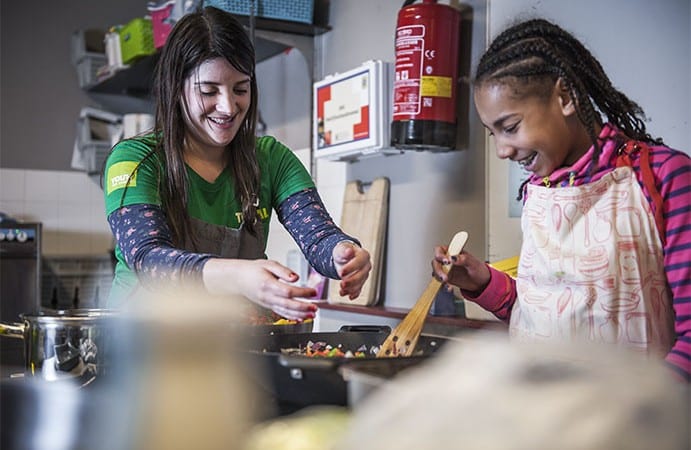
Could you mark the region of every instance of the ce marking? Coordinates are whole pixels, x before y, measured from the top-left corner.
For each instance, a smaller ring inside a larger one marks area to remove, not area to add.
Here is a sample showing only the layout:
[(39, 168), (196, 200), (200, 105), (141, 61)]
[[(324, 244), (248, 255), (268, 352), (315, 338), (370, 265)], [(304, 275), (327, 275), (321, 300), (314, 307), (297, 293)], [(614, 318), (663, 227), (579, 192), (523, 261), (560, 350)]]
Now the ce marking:
[(427, 59), (434, 59), (436, 54), (436, 50), (432, 49), (433, 50), (428, 49), (424, 51), (424, 54)]

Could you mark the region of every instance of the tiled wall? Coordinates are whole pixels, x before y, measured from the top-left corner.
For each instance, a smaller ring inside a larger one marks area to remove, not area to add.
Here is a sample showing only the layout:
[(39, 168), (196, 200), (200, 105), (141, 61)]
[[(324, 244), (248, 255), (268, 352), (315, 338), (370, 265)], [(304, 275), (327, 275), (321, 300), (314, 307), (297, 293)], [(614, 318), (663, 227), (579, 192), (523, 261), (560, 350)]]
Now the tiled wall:
[(43, 226), (43, 243), (42, 248), (44, 256), (99, 255), (106, 254), (113, 248), (113, 241), (105, 216), (103, 194), (97, 182), (89, 178), (84, 172), (7, 169), (0, 169), (0, 211), (14, 218), (27, 222), (41, 222)]
[[(113, 247), (113, 241), (105, 216), (102, 190), (97, 183), (82, 172), (70, 171), (50, 171), (7, 169), (0, 169), (0, 211), (25, 222), (43, 222), (43, 255), (48, 256), (101, 255), (108, 253)], [(336, 222), (340, 222), (345, 182), (346, 163), (318, 161), (319, 192), (328, 210)], [(282, 263), (286, 263), (286, 252), (297, 247), (283, 227), (274, 218), (267, 250), (269, 257)], [(309, 169), (309, 149), (294, 151)]]

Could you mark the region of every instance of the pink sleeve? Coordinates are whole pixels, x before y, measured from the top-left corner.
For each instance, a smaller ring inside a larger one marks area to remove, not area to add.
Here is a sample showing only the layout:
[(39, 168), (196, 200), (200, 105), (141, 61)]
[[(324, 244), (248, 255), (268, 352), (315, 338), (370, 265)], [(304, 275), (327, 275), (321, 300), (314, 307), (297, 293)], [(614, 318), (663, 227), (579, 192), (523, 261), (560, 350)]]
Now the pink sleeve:
[(508, 275), (488, 265), (491, 277), (488, 286), (479, 294), (463, 290), (461, 292), (466, 300), (472, 301), (478, 304), (486, 310), (492, 313), (498, 318), (503, 321), (508, 322), (510, 318), (511, 310), (517, 296), (516, 285), (515, 280)]
[(653, 153), (652, 164), (656, 180), (663, 202), (663, 212), (665, 223), (664, 263), (668, 284), (672, 293), (673, 307), (675, 314), (675, 330), (677, 338), (666, 360), (684, 380), (691, 380), (691, 159), (685, 154), (678, 152), (660, 151)]

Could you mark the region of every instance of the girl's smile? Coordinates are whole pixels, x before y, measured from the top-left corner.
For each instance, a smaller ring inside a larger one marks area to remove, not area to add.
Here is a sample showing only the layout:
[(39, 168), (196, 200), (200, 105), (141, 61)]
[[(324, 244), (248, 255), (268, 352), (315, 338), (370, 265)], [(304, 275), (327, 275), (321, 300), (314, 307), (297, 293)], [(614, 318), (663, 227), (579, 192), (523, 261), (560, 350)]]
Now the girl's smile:
[(587, 134), (576, 117), (574, 105), (570, 97), (557, 81), (546, 96), (541, 96), (535, 93), (521, 96), (508, 84), (487, 82), (477, 87), (474, 93), (475, 102), (481, 121), (495, 138), (497, 157), (517, 162), (523, 169), (541, 177), (548, 176), (558, 168), (571, 165), (586, 153), (591, 144)]

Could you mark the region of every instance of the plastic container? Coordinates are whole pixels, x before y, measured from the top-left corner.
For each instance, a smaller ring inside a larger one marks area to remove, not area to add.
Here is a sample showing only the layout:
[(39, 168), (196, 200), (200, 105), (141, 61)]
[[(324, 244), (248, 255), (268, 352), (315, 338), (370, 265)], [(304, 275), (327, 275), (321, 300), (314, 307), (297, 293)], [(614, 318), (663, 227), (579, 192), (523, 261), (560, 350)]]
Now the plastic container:
[(105, 35), (105, 42), (106, 54), (108, 61), (108, 66), (112, 69), (116, 70), (126, 66), (122, 63), (122, 55), (120, 43), (120, 36), (117, 27), (112, 27)]
[(80, 112), (80, 116), (77, 122), (77, 134), (75, 142), (76, 151), (78, 151), (85, 170), (88, 174), (100, 174), (104, 162), (108, 155), (113, 144), (115, 130), (112, 128), (118, 125), (122, 119), (119, 115), (99, 110), (92, 108), (86, 107)]
[[(281, 0), (254, 0), (255, 9), (254, 16), (259, 17), (311, 24), (313, 23), (314, 7), (314, 0), (293, 0), (289, 1)], [(204, 6), (213, 6), (231, 13), (241, 15), (250, 15), (250, 6), (253, 0), (204, 0)]]
[(72, 33), (70, 53), (72, 63), (75, 65), (81, 61), (85, 56), (101, 55), (105, 53), (104, 42), (104, 32), (96, 29), (87, 29), (85, 30), (78, 30)]
[(172, 28), (172, 24), (168, 23), (167, 21), (170, 17), (173, 9), (176, 3), (176, 0), (170, 0), (162, 3), (148, 2), (147, 8), (151, 16), (154, 47), (157, 49), (163, 47)]
[(99, 74), (107, 67), (107, 58), (105, 54), (93, 53), (88, 53), (83, 56), (75, 65), (80, 88), (87, 88), (95, 84), (99, 81)]
[(152, 23), (151, 19), (145, 18), (135, 18), (122, 27), (119, 31), (122, 60), (123, 64), (129, 64), (139, 58), (151, 54), (155, 52)]

